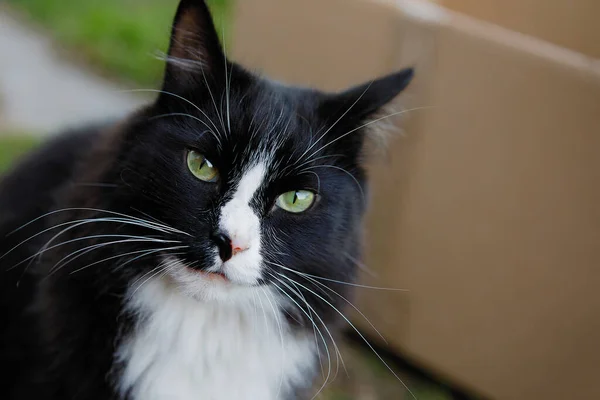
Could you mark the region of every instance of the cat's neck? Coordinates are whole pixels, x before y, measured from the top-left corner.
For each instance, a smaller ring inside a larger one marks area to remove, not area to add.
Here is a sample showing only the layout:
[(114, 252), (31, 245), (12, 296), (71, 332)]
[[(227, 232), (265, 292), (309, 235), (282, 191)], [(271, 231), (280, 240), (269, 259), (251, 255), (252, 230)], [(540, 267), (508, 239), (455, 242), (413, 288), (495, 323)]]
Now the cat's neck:
[(181, 400), (197, 399), (199, 394), (206, 399), (272, 400), (289, 398), (290, 394), (298, 388), (310, 385), (316, 365), (316, 350), (315, 339), (312, 334), (295, 332), (288, 324), (280, 310), (277, 297), (267, 289), (259, 288), (249, 298), (229, 303), (199, 301), (183, 295), (166, 278), (156, 278), (146, 283), (132, 294), (128, 303), (129, 310), (135, 314), (136, 325), (129, 337), (125, 338), (117, 353), (117, 359), (123, 367), (119, 384), (122, 391), (130, 393), (135, 400), (149, 400), (171, 398)]

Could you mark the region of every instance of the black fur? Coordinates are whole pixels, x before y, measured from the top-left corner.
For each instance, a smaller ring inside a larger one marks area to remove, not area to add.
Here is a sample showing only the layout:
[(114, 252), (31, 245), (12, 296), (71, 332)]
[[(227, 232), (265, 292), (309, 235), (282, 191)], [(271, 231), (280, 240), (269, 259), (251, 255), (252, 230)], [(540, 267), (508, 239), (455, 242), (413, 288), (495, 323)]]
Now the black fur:
[[(67, 134), (54, 139), (22, 161), (0, 182), (0, 313), (0, 360), (5, 368), (0, 378), (0, 398), (8, 400), (40, 399), (118, 399), (114, 385), (120, 371), (113, 358), (116, 346), (132, 327), (132, 317), (123, 312), (123, 299), (129, 285), (159, 263), (160, 252), (121, 266), (134, 257), (121, 255), (153, 248), (142, 242), (115, 243), (89, 252), (78, 251), (95, 244), (119, 240), (119, 235), (148, 236), (167, 240), (176, 239), (189, 246), (180, 257), (202, 270), (216, 249), (210, 238), (216, 227), (218, 210), (232, 195), (235, 185), (252, 155), (264, 148), (270, 151), (275, 161), (251, 206), (261, 217), (265, 247), (266, 271), (281, 273), (321, 294), (341, 310), (345, 303), (336, 296), (325, 295), (318, 286), (276, 266), (279, 264), (326, 279), (352, 282), (355, 276), (355, 260), (360, 258), (361, 221), (365, 208), (366, 177), (361, 158), (368, 129), (357, 129), (409, 84), (413, 71), (406, 70), (338, 94), (276, 84), (252, 74), (240, 66), (225, 60), (205, 4), (199, 0), (183, 0), (177, 14), (163, 91), (152, 104), (123, 121)], [(63, 232), (42, 255), (33, 257), (55, 234), (68, 227), (71, 221), (103, 217), (118, 217), (116, 213), (161, 222), (192, 235), (169, 234), (116, 221), (81, 224)], [(187, 149), (198, 149), (216, 164), (222, 178), (218, 184), (201, 183), (188, 172), (184, 159)], [(318, 193), (318, 202), (306, 213), (293, 214), (272, 207), (279, 193), (303, 188)], [(302, 291), (307, 301), (332, 328), (340, 319), (338, 314), (310, 291)], [(312, 329), (302, 312), (287, 309), (295, 329)], [(322, 281), (343, 296), (348, 294), (348, 286)], [(273, 279), (265, 272), (261, 283), (268, 286)], [(275, 236), (285, 243), (285, 249), (277, 248)], [(300, 305), (303, 301), (290, 292)]]

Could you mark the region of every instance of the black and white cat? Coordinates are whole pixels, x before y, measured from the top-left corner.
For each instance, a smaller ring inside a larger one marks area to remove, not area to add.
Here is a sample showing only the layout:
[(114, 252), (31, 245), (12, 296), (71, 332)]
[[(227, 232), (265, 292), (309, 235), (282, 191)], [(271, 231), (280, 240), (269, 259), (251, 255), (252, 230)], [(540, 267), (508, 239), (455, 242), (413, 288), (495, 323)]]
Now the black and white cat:
[(363, 155), (375, 115), (407, 86), (413, 73), (408, 69), (337, 94), (281, 85), (255, 75), (225, 59), (206, 4), (200, 0), (183, 0), (175, 18), (163, 88), (155, 102), (121, 122), (62, 135), (32, 154), (3, 179), (0, 185), (0, 358), (4, 370), (0, 376), (0, 398), (8, 400), (122, 399), (143, 400), (266, 400), (311, 398), (313, 382), (323, 370), (332, 373), (335, 350), (331, 343), (339, 325), (349, 286), (353, 282), (361, 245), (361, 221), (365, 211)]

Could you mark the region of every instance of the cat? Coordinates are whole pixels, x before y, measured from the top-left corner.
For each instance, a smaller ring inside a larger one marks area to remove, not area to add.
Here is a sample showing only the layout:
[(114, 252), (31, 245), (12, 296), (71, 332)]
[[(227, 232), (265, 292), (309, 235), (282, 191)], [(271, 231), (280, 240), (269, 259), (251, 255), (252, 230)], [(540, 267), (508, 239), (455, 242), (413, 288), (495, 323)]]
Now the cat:
[(152, 103), (122, 120), (62, 134), (26, 157), (0, 182), (0, 359), (5, 369), (0, 378), (0, 398), (8, 400), (40, 399), (223, 400), (284, 400), (312, 398), (319, 375), (333, 376), (337, 349), (332, 342), (346, 318), (342, 316), (361, 255), (362, 221), (366, 208), (365, 148), (375, 137), (376, 116), (412, 81), (413, 69), (406, 69), (338, 93), (285, 85), (263, 78), (226, 58), (204, 0), (182, 0), (175, 16), (162, 88)]

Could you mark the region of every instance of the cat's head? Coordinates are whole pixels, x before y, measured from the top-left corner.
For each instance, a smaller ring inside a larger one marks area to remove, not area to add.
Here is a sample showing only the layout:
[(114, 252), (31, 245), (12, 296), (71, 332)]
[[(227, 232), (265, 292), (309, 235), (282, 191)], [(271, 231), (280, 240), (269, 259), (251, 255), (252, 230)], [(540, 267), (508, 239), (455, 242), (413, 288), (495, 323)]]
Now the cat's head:
[[(183, 0), (176, 15), (163, 87), (155, 103), (130, 123), (119, 157), (119, 168), (113, 172), (114, 180), (128, 185), (115, 203), (128, 205), (122, 211), (138, 210), (186, 234), (172, 234), (187, 248), (170, 251), (178, 255), (160, 254), (169, 265), (167, 274), (185, 292), (195, 297), (227, 299), (230, 294), (248, 292), (260, 287), (271, 287), (289, 292), (299, 284), (314, 287), (311, 277), (331, 287), (335, 281), (353, 281), (360, 253), (362, 220), (367, 192), (363, 154), (377, 113), (403, 90), (412, 78), (412, 70), (406, 70), (336, 93), (286, 86), (263, 78), (226, 59), (206, 5), (202, 0)], [(157, 266), (151, 262), (144, 274)]]

